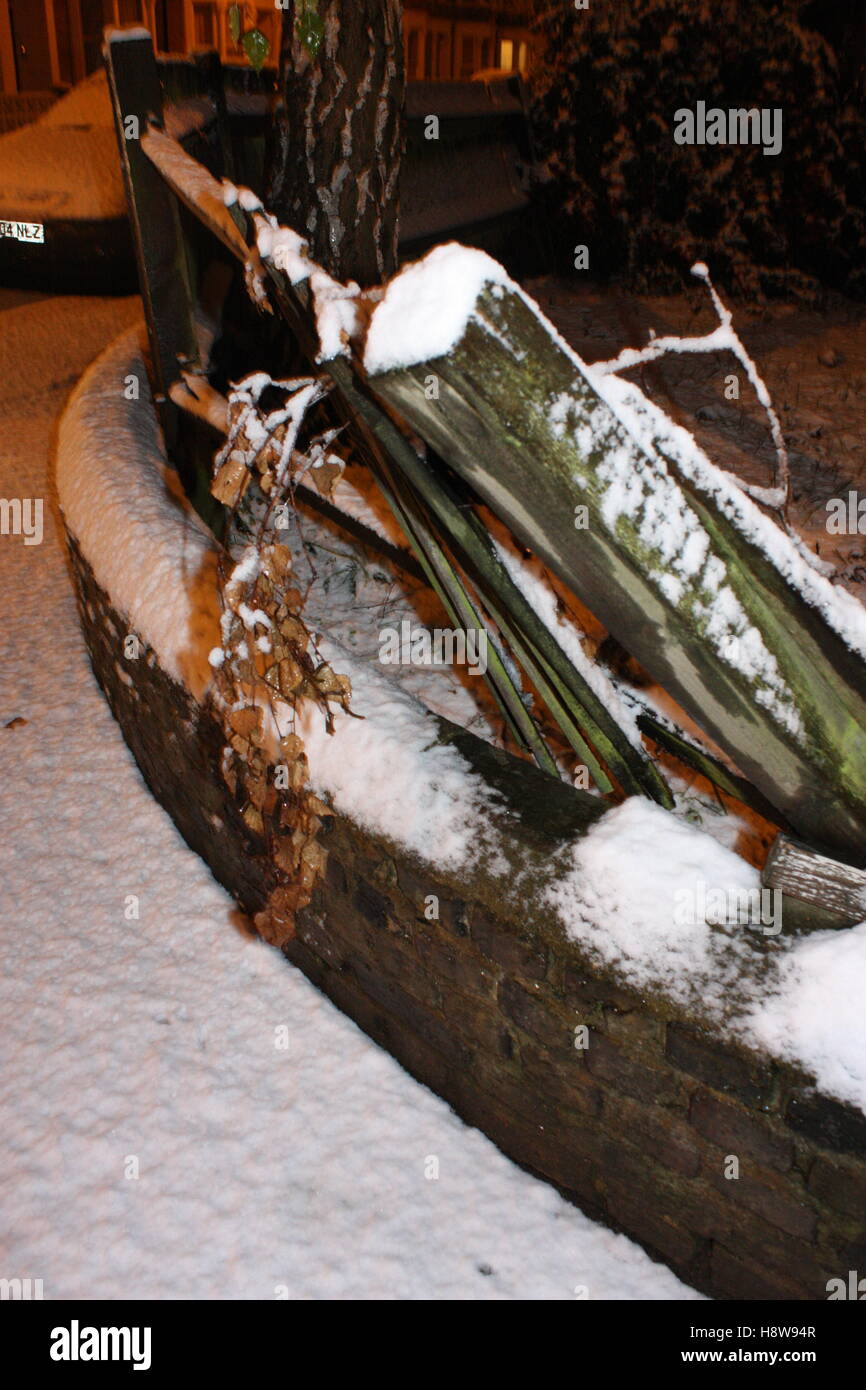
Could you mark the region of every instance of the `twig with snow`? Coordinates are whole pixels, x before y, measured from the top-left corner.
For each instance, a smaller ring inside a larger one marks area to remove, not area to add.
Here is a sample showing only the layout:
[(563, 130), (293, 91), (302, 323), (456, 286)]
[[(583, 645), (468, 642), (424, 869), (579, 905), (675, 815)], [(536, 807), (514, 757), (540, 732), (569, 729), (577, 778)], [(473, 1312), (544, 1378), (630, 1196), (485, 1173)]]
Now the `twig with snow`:
[(687, 338), (674, 335), (655, 337), (642, 349), (626, 348), (614, 359), (592, 364), (592, 372), (601, 375), (620, 373), (638, 365), (654, 361), (668, 352), (697, 352), (731, 351), (741, 364), (768, 418), (777, 460), (773, 487), (767, 488), (746, 484), (732, 475), (726, 475), (755, 500), (779, 512), (788, 530), (787, 510), (790, 494), (790, 464), (780, 422), (773, 405), (770, 393), (754, 362), (733, 326), (733, 315), (718, 295), (705, 262), (699, 262), (691, 267), (691, 273), (706, 284), (719, 320), (719, 326), (709, 334)]

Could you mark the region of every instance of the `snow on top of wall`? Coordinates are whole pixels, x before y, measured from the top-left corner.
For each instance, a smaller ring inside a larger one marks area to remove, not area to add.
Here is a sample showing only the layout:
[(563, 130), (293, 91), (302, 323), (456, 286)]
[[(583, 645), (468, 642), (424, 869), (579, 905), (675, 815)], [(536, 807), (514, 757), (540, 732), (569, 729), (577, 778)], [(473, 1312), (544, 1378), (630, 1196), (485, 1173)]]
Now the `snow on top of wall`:
[[(804, 1066), (824, 1090), (866, 1110), (866, 1028), (861, 1007), (866, 988), (866, 924), (852, 931), (819, 933), (802, 939), (775, 935), (766, 953), (757, 958), (749, 926), (710, 926), (701, 911), (702, 893), (752, 894), (758, 890), (758, 872), (710, 836), (643, 798), (631, 798), (597, 822), (587, 835), (560, 849), (544, 899), (567, 935), (638, 989), (657, 989), (671, 1000), (715, 1020), (720, 1031)], [(172, 487), (150, 405), (135, 329), (118, 340), (84, 376), (61, 420), (57, 470), (61, 509), (102, 587), (156, 652), (164, 670), (189, 683), (213, 646), (218, 628), (213, 553), (204, 530)], [(487, 873), (506, 872), (492, 818), (498, 799), (452, 746), (434, 743), (435, 729), (423, 707), (377, 668), (324, 637), (321, 654), (353, 680), (353, 707), (363, 720), (335, 711), (335, 734), (327, 735), (321, 713), (311, 703), (298, 715), (314, 788), (351, 820), (414, 851), (427, 863), (459, 870), (482, 862)], [(538, 892), (538, 885), (518, 877), (502, 893), (523, 899)], [(123, 399), (124, 376), (138, 373), (143, 395), (138, 403)]]
[(706, 902), (712, 919), (715, 895), (725, 894), (732, 909), (749, 894), (756, 908), (760, 877), (755, 869), (700, 830), (643, 798), (631, 798), (602, 818), (564, 853), (558, 876), (545, 895), (569, 936), (638, 990), (655, 989), (704, 1018), (713, 1018), (722, 1032), (807, 1070), (823, 1091), (866, 1111), (866, 922), (850, 930), (817, 932), (798, 937), (785, 934), (783, 902), (781, 931), (757, 970), (753, 926), (709, 925), (701, 913)]
[[(139, 343), (141, 330), (137, 327), (124, 334), (93, 363), (75, 390), (60, 421), (57, 460), (58, 492), (66, 523), (93, 569), (97, 581), (147, 644), (155, 649), (165, 670), (200, 696), (211, 678), (206, 656), (219, 637), (214, 605), (216, 558), (210, 534), (185, 502), (175, 475), (167, 467)], [(141, 401), (126, 400), (124, 390), (131, 377), (138, 382)]]
[(371, 375), (428, 361), (447, 354), (461, 339), (481, 292), (488, 283), (512, 284), (504, 269), (484, 252), (449, 243), (436, 248), (421, 260), (406, 267), (389, 284), (384, 298), (373, 313), (366, 340), (364, 364)]
[(743, 1020), (744, 1035), (775, 1054), (814, 1073), (823, 1089), (866, 1112), (866, 1010), (863, 1006), (866, 988), (866, 921), (851, 929), (817, 932), (792, 941), (779, 964), (778, 981), (765, 997), (753, 1004)]
[(566, 851), (558, 880), (547, 890), (546, 899), (565, 923), (568, 937), (591, 948), (607, 965), (615, 965), (622, 976), (639, 989), (652, 983), (689, 1007), (701, 1002), (722, 1013), (730, 972), (742, 964), (741, 938), (730, 938), (696, 917), (688, 900), (676, 894), (693, 890), (696, 905), (699, 882), (724, 891), (752, 890), (760, 886), (757, 870), (702, 831), (646, 799), (634, 797), (608, 813)]
[(426, 862), (453, 870), (483, 863), (486, 872), (502, 875), (509, 870), (489, 821), (498, 799), (453, 746), (433, 743), (436, 731), (425, 708), (370, 661), (359, 661), (343, 646), (325, 638), (318, 644), (322, 654), (335, 670), (351, 678), (353, 711), (364, 716), (361, 720), (338, 710), (334, 714), (334, 735), (328, 735), (319, 709), (309, 701), (302, 708), (295, 725), (305, 747), (315, 791), (326, 796), (346, 816), (369, 831), (406, 846)]

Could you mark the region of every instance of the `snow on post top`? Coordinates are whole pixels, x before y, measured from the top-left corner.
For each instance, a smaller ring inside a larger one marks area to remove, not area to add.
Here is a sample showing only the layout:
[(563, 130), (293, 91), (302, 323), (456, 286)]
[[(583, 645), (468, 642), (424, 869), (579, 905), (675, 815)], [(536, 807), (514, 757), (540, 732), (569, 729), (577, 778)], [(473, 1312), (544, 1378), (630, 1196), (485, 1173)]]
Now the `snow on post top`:
[(383, 299), (373, 314), (366, 341), (364, 364), (368, 373), (374, 375), (428, 361), (448, 354), (460, 340), (484, 286), (490, 283), (508, 285), (512, 283), (501, 265), (485, 253), (456, 243), (449, 243), (434, 249), (421, 260), (407, 267), (390, 282)]

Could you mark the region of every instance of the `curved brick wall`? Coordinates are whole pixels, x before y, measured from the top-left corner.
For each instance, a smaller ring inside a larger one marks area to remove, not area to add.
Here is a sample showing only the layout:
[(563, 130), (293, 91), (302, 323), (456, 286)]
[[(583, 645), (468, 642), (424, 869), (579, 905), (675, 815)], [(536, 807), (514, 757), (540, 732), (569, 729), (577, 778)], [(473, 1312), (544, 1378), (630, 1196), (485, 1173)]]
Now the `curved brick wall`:
[[(717, 1297), (824, 1299), (829, 1278), (866, 1277), (866, 1115), (810, 1089), (811, 1078), (775, 1058), (737, 1045), (709, 1012), (689, 1012), (661, 991), (638, 992), (568, 938), (542, 898), (558, 855), (604, 812), (603, 804), (431, 716), (430, 742), (451, 742), (498, 797), (488, 799), (490, 824), (512, 870), (509, 880), (479, 869), (447, 872), (335, 815), (323, 826), (328, 868), (284, 953), (365, 1030), (515, 1159), (557, 1185), (589, 1213), (628, 1233), (694, 1285)], [(224, 735), (208, 706), (189, 692), (203, 688), (213, 583), (208, 536), (184, 522), (161, 481), (165, 461), (148, 393), (129, 403), (119, 388), (130, 369), (145, 374), (133, 333), (117, 340), (82, 380), (61, 423), (58, 451), (59, 499), (87, 539), (85, 551), (68, 535), (83, 628), (94, 670), (149, 785), (193, 847), (250, 916), (262, 910), (278, 882), (265, 840), (248, 829), (219, 771)], [(127, 663), (123, 638), (132, 630), (130, 613), (167, 654), (161, 664), (141, 631), (142, 656)], [(179, 621), (197, 660), (182, 661), (168, 649)], [(760, 947), (738, 986), (753, 993), (765, 958)], [(161, 601), (166, 585), (180, 596), (173, 611)], [(438, 898), (438, 917), (424, 911), (430, 894)], [(740, 1167), (737, 1179), (726, 1177), (732, 1155)]]
[[(578, 947), (534, 913), (528, 923), (515, 903), (492, 902), (483, 882), (434, 872), (392, 844), (377, 841), (337, 816), (326, 825), (327, 871), (284, 954), (411, 1072), (448, 1100), (466, 1121), (483, 1129), (506, 1153), (555, 1184), (589, 1213), (634, 1237), (688, 1281), (716, 1297), (823, 1299), (828, 1279), (866, 1271), (866, 1117), (809, 1089), (807, 1077), (760, 1054), (740, 1049), (660, 998), (641, 996), (590, 966)], [(161, 669), (152, 651), (138, 661), (132, 682), (117, 657), (130, 625), (113, 608), (73, 539), (69, 542), (82, 620), (93, 667), (147, 781), (189, 842), (249, 914), (260, 910), (275, 882), (263, 842), (247, 830), (218, 770), (223, 735), (211, 715)], [(516, 847), (542, 861), (587, 817), (571, 791), (450, 726), (439, 725), (506, 798)], [(432, 893), (439, 898), (439, 920), (427, 920), (424, 900)], [(726, 1158), (738, 1157), (740, 1176), (725, 1178)], [(585, 1025), (587, 1047), (575, 1047), (577, 1026)]]

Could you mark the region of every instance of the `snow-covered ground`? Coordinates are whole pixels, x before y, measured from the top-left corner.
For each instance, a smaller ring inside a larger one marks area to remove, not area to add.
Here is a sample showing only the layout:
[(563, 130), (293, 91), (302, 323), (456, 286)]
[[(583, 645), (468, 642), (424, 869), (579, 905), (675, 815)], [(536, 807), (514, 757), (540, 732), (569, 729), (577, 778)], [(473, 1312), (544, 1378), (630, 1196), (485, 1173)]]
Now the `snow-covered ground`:
[[(368, 1040), (275, 952), (252, 938), (228, 899), (146, 790), (88, 668), (50, 496), (49, 467), (55, 420), (66, 393), (92, 356), (138, 314), (136, 300), (47, 299), (12, 293), (0, 296), (0, 401), (3, 498), (46, 499), (42, 545), (25, 545), (23, 536), (0, 536), (0, 734), (3, 1051), (0, 1276), (43, 1278), (46, 1297), (232, 1298), (693, 1298), (698, 1296), (630, 1242), (590, 1222), (546, 1185), (530, 1179)], [(439, 1179), (426, 1177), (436, 1157)]]

